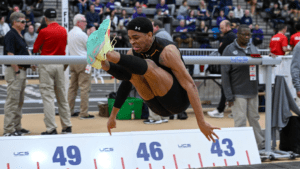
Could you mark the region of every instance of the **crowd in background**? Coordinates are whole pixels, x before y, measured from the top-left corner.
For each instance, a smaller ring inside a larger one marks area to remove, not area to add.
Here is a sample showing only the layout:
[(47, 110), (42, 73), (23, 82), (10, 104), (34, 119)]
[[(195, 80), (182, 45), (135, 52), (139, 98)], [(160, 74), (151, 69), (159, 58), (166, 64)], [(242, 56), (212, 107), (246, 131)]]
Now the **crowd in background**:
[[(188, 0), (183, 0), (180, 5), (174, 0), (159, 0), (157, 5), (149, 4), (149, 0), (133, 0), (129, 1), (113, 0), (106, 1), (96, 0), (72, 0), (69, 4), (76, 6), (78, 13), (84, 14), (87, 20), (87, 33), (97, 29), (104, 19), (111, 19), (111, 25), (113, 33), (112, 36), (117, 35), (119, 42), (115, 47), (130, 47), (126, 33), (126, 27), (129, 21), (137, 17), (145, 17), (162, 20), (168, 16), (178, 21), (178, 27), (174, 28), (173, 32), (170, 32), (175, 42), (176, 42), (180, 48), (182, 43), (186, 43), (190, 48), (195, 46), (193, 42), (196, 41), (200, 44), (200, 48), (211, 48), (209, 40), (222, 42), (222, 36), (219, 25), (224, 20), (228, 20), (231, 22), (233, 31), (236, 32), (240, 24), (244, 24), (248, 25), (252, 31), (252, 41), (256, 46), (263, 43), (263, 30), (259, 27), (258, 23), (255, 23), (253, 18), (256, 14), (256, 10), (263, 11), (268, 14), (269, 20), (276, 32), (277, 25), (283, 23), (290, 25), (287, 30), (292, 34), (296, 32), (294, 26), (300, 16), (300, 7), (299, 0), (246, 0), (250, 8), (249, 10), (244, 9), (239, 5), (235, 6), (231, 0), (199, 0), (199, 6), (190, 6)], [(26, 32), (30, 33), (28, 28), (31, 24), (37, 34), (38, 28), (43, 24), (42, 19), (44, 8), (44, 4), (43, 0), (0, 0), (0, 14), (1, 18), (0, 27), (0, 45), (2, 38), (7, 30), (7, 25), (11, 26), (8, 18), (12, 12), (21, 12), (25, 14), (26, 18), (26, 29), (22, 32), (23, 36)], [(144, 13), (147, 8), (155, 9), (150, 12)], [(133, 10), (128, 14), (130, 7)], [(195, 37), (193, 33), (197, 33)], [(213, 34), (212, 38), (209, 34)], [(31, 33), (33, 37), (35, 36)]]

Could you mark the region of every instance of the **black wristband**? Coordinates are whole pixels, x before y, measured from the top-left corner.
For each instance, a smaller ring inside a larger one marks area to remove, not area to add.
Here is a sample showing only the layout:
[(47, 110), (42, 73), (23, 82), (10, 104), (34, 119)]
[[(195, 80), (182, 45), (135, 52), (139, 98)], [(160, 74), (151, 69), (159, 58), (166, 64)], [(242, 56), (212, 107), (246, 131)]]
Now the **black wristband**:
[(20, 70), (16, 71), (18, 72), (15, 72), (15, 74), (20, 74)]

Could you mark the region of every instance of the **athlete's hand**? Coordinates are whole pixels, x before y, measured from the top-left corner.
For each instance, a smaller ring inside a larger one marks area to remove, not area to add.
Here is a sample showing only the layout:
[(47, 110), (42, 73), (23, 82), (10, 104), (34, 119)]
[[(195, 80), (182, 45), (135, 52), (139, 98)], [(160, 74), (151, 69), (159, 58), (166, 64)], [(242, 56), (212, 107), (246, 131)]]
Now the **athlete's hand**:
[(101, 65), (103, 70), (108, 71), (110, 69), (110, 65), (108, 61), (106, 60), (102, 61), (101, 60)]
[(204, 125), (202, 122), (201, 125), (198, 121), (198, 125), (201, 131), (209, 141), (213, 140), (211, 141), (215, 142), (215, 140), (213, 136), (215, 136), (218, 140), (219, 138), (217, 134), (216, 136), (216, 133), (212, 130), (216, 129), (220, 129), (219, 130), (221, 129), (217, 127), (212, 127), (209, 123), (205, 122)]
[(109, 117), (109, 119), (107, 123), (107, 128), (110, 135), (111, 135), (111, 130), (112, 128), (116, 128), (116, 119), (112, 117)]

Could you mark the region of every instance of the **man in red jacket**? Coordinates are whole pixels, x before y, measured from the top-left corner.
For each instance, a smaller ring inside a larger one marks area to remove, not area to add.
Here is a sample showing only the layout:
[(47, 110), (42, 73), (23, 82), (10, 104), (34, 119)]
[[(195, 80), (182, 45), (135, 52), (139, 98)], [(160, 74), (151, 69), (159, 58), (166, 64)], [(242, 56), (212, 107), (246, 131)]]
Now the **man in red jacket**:
[[(45, 116), (44, 120), (47, 130), (40, 134), (45, 135), (57, 134), (56, 130), (57, 126), (55, 122), (55, 110), (54, 99), (55, 95), (58, 105), (58, 109), (61, 120), (62, 129), (62, 133), (71, 133), (71, 122), (70, 120), (71, 116), (69, 107), (68, 102), (66, 96), (65, 85), (64, 68), (64, 64), (39, 64), (39, 70), (40, 90), (43, 101), (44, 107), (44, 112)], [(41, 30), (35, 42), (33, 52), (37, 54), (40, 50), (41, 55), (65, 55), (65, 51), (67, 43), (67, 32), (65, 28), (61, 26), (55, 21), (56, 17), (56, 13), (55, 9), (49, 9), (45, 10), (45, 20), (47, 24), (47, 27)]]

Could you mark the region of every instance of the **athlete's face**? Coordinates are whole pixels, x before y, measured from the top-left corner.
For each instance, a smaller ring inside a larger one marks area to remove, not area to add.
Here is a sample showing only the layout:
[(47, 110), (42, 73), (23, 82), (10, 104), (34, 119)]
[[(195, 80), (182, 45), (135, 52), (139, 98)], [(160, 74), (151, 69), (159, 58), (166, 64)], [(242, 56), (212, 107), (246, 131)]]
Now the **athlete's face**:
[(129, 40), (131, 44), (134, 51), (138, 53), (145, 52), (149, 50), (152, 44), (152, 32), (145, 33), (139, 32), (132, 30), (128, 30), (128, 32)]

